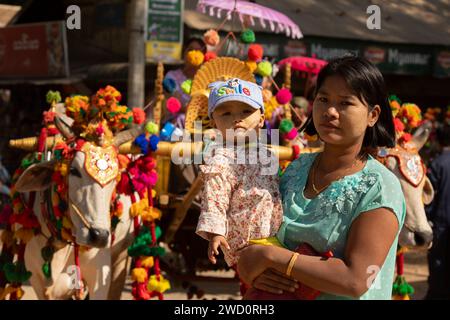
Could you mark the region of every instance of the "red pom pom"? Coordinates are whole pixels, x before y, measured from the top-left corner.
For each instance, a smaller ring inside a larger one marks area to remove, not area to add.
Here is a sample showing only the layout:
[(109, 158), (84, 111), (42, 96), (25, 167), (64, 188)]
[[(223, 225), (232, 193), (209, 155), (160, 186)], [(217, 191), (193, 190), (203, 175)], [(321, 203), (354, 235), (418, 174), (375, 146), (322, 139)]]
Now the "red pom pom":
[(142, 124), (145, 120), (146, 116), (144, 110), (140, 108), (134, 108), (132, 109), (133, 115), (133, 119), (135, 124)]
[(167, 101), (166, 104), (166, 108), (167, 108), (169, 112), (173, 113), (177, 113), (181, 108), (181, 103), (178, 99), (174, 97), (170, 97)]
[(279, 104), (284, 105), (290, 102), (292, 98), (292, 93), (288, 90), (290, 89), (283, 88), (281, 89), (280, 89), (276, 95), (276, 99)]
[(216, 53), (212, 51), (208, 51), (205, 55), (204, 57), (204, 61), (206, 62), (214, 59), (217, 58), (217, 54)]
[(253, 44), (249, 47), (248, 52), (248, 59), (252, 61), (258, 61), (262, 59), (263, 55), (263, 49), (261, 45), (257, 44)]
[(130, 195), (131, 193), (130, 182), (128, 174), (124, 173), (122, 173), (121, 176), (121, 178), (116, 188), (117, 192), (120, 194)]

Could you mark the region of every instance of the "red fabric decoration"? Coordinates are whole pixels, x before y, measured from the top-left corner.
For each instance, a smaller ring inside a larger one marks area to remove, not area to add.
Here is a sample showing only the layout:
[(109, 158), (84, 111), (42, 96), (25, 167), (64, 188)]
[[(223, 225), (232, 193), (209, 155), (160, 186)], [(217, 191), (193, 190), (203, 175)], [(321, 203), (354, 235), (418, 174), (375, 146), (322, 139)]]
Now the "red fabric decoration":
[(173, 113), (177, 113), (181, 108), (181, 103), (178, 99), (174, 97), (170, 97), (167, 101), (166, 104), (166, 108), (167, 108), (169, 112)]
[(263, 49), (261, 45), (257, 44), (253, 44), (249, 47), (248, 52), (248, 59), (252, 61), (258, 61), (262, 59), (263, 55)]
[(281, 88), (276, 95), (276, 99), (279, 104), (284, 105), (290, 102), (292, 98), (292, 93), (286, 88)]

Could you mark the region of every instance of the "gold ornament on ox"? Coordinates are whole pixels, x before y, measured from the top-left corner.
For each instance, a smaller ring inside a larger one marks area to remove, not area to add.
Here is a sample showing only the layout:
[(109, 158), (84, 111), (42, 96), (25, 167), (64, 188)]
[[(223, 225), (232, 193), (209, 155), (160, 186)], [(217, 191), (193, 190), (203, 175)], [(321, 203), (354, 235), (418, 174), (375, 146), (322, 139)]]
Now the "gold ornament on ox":
[(119, 169), (118, 156), (116, 149), (112, 146), (106, 147), (99, 147), (87, 142), (82, 147), (81, 151), (85, 153), (85, 168), (87, 173), (98, 183), (103, 187), (116, 178), (119, 173)]

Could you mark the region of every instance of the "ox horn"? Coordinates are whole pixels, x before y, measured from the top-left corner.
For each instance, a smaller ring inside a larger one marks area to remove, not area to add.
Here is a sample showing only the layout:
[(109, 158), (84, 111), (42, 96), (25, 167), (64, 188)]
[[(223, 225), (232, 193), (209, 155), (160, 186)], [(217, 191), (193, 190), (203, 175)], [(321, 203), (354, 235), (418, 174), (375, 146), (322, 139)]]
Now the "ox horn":
[(115, 135), (113, 143), (116, 147), (119, 147), (123, 144), (127, 142), (131, 142), (138, 136), (143, 133), (143, 128), (141, 127), (137, 127), (135, 128), (129, 129), (118, 133)]
[(414, 143), (414, 144), (418, 151), (422, 148), (427, 141), (431, 132), (432, 127), (432, 123), (430, 121), (426, 121), (428, 122), (423, 123), (416, 131), (413, 136), (411, 142)]
[(55, 118), (55, 124), (58, 129), (61, 133), (66, 139), (70, 139), (75, 137), (75, 135), (71, 128), (73, 124), (74, 120), (67, 116), (63, 114), (57, 114)]

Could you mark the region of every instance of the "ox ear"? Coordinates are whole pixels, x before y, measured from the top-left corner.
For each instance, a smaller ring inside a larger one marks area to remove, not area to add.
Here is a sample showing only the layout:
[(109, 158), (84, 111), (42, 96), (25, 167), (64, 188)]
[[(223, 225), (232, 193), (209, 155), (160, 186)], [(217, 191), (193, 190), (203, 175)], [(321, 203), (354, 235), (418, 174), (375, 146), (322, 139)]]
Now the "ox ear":
[(24, 171), (17, 181), (15, 185), (15, 189), (19, 192), (25, 192), (42, 191), (50, 187), (51, 181), (52, 176), (54, 171), (55, 161), (51, 160), (52, 161), (48, 161), (32, 165)]
[(430, 121), (426, 121), (428, 122), (423, 123), (416, 131), (413, 136), (411, 141), (412, 141), (418, 150), (420, 150), (424, 145), (427, 141), (431, 132), (432, 127), (432, 123)]
[(429, 178), (425, 176), (425, 182), (423, 188), (422, 200), (425, 205), (429, 205), (432, 201), (434, 197), (434, 189)]
[(75, 135), (72, 129), (72, 126), (74, 122), (74, 120), (63, 113), (58, 111), (55, 117), (55, 124), (58, 129), (65, 138), (70, 139), (74, 137)]
[(134, 128), (123, 131), (116, 134), (114, 138), (113, 145), (117, 147), (126, 142), (133, 140), (138, 136), (143, 133), (143, 128), (139, 126), (139, 127)]

